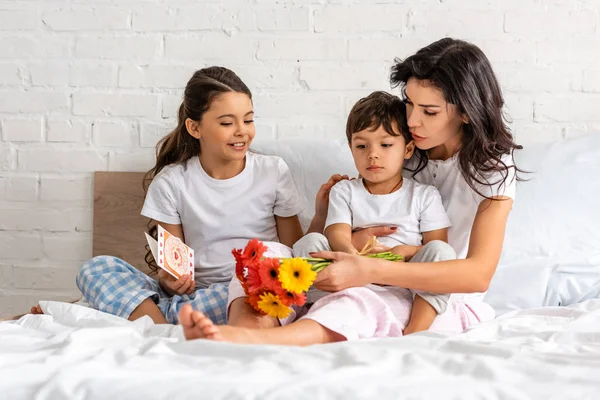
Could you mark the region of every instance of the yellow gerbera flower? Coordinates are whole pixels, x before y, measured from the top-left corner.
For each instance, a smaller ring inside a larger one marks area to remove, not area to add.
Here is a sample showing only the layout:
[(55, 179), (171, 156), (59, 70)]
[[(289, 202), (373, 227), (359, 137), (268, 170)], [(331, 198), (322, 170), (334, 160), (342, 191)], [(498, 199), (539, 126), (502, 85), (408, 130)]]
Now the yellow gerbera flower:
[(310, 288), (316, 277), (316, 273), (312, 269), (310, 263), (300, 258), (289, 258), (283, 260), (280, 266), (279, 273), (279, 278), (283, 288), (288, 291), (296, 293), (300, 293), (306, 291)]
[(291, 308), (287, 307), (281, 303), (280, 299), (274, 294), (270, 292), (266, 292), (260, 296), (260, 300), (258, 302), (258, 308), (266, 314), (272, 317), (277, 318), (284, 318), (288, 316), (291, 312)]

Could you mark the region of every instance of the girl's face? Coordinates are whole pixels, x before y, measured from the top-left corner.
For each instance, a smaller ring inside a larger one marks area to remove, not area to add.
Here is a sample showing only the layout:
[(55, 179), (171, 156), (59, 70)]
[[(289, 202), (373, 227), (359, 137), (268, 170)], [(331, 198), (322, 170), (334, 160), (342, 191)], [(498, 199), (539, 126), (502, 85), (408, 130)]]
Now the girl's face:
[(462, 125), (467, 122), (466, 116), (462, 116), (455, 105), (447, 103), (441, 91), (426, 81), (421, 81), (411, 76), (408, 81), (405, 88), (408, 125), (416, 146), (423, 150), (429, 150), (442, 145), (458, 148), (462, 137)]
[(200, 140), (202, 154), (217, 158), (225, 162), (243, 160), (255, 135), (253, 104), (249, 96), (243, 93), (231, 92), (226, 92), (215, 97), (199, 123), (188, 119), (185, 124), (190, 134)]

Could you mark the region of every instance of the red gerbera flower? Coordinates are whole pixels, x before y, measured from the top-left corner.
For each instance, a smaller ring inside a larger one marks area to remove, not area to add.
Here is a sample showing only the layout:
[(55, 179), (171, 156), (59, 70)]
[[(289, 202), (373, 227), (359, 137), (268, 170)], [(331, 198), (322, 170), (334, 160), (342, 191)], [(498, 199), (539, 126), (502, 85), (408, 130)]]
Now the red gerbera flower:
[(247, 285), (248, 293), (252, 293), (256, 292), (261, 289), (263, 285), (262, 282), (259, 271), (259, 263), (254, 263), (247, 265), (247, 274), (245, 278), (245, 281)]
[(272, 291), (276, 291), (281, 288), (281, 284), (278, 278), (279, 274), (279, 260), (272, 258), (267, 258), (260, 261), (259, 272), (262, 283), (265, 288)]
[(263, 313), (258, 306), (258, 302), (260, 301), (260, 296), (264, 293), (263, 291), (259, 291), (251, 294), (247, 297), (246, 301), (253, 309), (262, 313)]
[(241, 282), (243, 282), (245, 277), (244, 275), (245, 263), (242, 254), (242, 250), (240, 249), (233, 249), (232, 252), (236, 262), (235, 270), (236, 276), (240, 281)]
[(248, 261), (246, 265), (251, 264), (258, 263), (261, 259), (263, 255), (267, 250), (267, 247), (261, 242), (256, 238), (249, 241), (245, 248), (243, 252), (243, 258)]
[(306, 295), (303, 293), (296, 293), (287, 291), (280, 286), (279, 290), (276, 291), (277, 295), (281, 302), (283, 304), (288, 307), (294, 305), (303, 306), (306, 302)]

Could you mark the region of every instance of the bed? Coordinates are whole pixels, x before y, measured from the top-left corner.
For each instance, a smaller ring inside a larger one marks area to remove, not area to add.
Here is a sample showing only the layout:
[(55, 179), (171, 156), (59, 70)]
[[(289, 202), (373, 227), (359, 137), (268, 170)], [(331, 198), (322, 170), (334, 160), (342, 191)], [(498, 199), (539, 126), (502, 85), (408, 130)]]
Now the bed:
[[(46, 315), (26, 315), (17, 320), (0, 323), (0, 398), (81, 399), (138, 398), (321, 398), (508, 399), (597, 399), (600, 395), (600, 206), (600, 135), (589, 135), (520, 151), (516, 159), (522, 168), (534, 172), (527, 183), (519, 184), (515, 206), (509, 222), (502, 260), (486, 299), (500, 316), (496, 319), (456, 336), (422, 333), (402, 338), (361, 341), (303, 348), (271, 346), (243, 346), (203, 341), (183, 342), (180, 327), (155, 325), (145, 317), (133, 323), (77, 304), (46, 301), (41, 303)], [(139, 210), (141, 187), (130, 183), (142, 178), (140, 174), (128, 176), (130, 184), (122, 184), (123, 176), (96, 174), (94, 254), (107, 253), (119, 255), (142, 268), (144, 219), (131, 212)], [(301, 217), (302, 225), (308, 225), (312, 200), (319, 184), (333, 171), (355, 174), (345, 143), (333, 141), (297, 141), (256, 142), (255, 151), (283, 156), (308, 207)], [(107, 238), (103, 231), (117, 222), (132, 229), (121, 237)], [(129, 220), (114, 214), (124, 212)], [(130, 252), (131, 244), (136, 245), (135, 254)]]

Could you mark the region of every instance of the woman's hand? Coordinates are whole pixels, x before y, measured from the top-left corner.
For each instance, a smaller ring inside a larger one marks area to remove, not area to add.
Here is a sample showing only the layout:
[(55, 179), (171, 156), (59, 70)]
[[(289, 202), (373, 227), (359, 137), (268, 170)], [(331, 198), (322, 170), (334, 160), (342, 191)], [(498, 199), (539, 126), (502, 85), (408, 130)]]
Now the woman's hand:
[(192, 294), (195, 290), (195, 282), (189, 275), (185, 275), (178, 279), (175, 278), (171, 275), (162, 269), (158, 271), (158, 280), (160, 285), (164, 291), (171, 296), (176, 295)]
[(334, 262), (318, 273), (314, 285), (318, 289), (330, 292), (336, 292), (351, 287), (360, 287), (372, 283), (370, 262), (376, 261), (361, 256), (340, 252), (329, 252), (325, 251), (323, 252), (311, 253), (311, 257), (330, 259)]
[(329, 201), (329, 195), (332, 187), (337, 183), (342, 180), (348, 180), (349, 178), (347, 175), (333, 174), (327, 182), (322, 185), (317, 193), (315, 201), (315, 216), (326, 218), (327, 216)]
[(340, 181), (349, 179), (347, 175), (336, 174), (331, 176), (329, 180), (321, 186), (316, 196), (315, 203), (315, 213), (307, 233), (316, 232), (322, 234), (324, 230), (327, 216), (329, 201), (329, 195), (332, 187)]
[[(374, 236), (378, 237), (382, 236), (386, 236), (395, 233), (398, 227), (382, 226), (377, 227), (372, 227), (359, 230), (352, 233), (352, 243), (355, 248), (359, 250), (362, 250), (369, 240)], [(370, 253), (375, 253), (387, 251), (390, 249), (388, 247), (380, 246), (376, 246), (371, 249)]]

